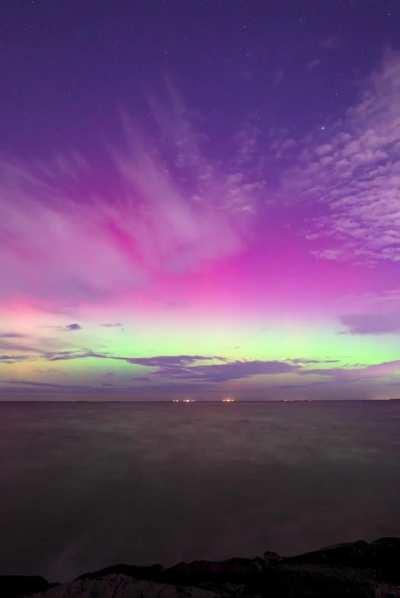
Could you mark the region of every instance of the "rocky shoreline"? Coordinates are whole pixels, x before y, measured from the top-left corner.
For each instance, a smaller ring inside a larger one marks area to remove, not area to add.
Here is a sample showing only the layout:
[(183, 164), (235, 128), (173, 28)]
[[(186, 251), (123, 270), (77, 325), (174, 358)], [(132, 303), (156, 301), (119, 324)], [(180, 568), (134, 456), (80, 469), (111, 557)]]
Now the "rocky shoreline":
[(358, 598), (400, 598), (400, 538), (382, 538), (373, 542), (360, 541), (332, 546), (293, 557), (283, 557), (273, 552), (265, 552), (263, 557), (250, 558), (234, 558), (223, 561), (196, 561), (189, 563), (181, 563), (165, 569), (160, 564), (144, 567), (132, 565), (118, 564), (99, 571), (87, 573), (70, 582), (61, 584), (51, 583), (41, 577), (0, 576), (0, 597), (5, 598), (115, 598), (226, 598), (337, 598), (341, 597)]

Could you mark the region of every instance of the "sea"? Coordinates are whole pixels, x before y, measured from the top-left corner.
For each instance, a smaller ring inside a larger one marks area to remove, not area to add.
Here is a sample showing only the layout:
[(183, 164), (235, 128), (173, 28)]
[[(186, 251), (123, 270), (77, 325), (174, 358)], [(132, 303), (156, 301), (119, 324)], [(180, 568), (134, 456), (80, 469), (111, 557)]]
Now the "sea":
[(289, 555), (359, 538), (371, 540), (384, 536), (400, 536), (400, 401), (342, 401), (329, 402), (198, 403), (118, 403), (74, 402), (0, 403), (0, 574), (43, 575), (51, 580), (61, 581), (119, 562), (145, 565), (155, 563), (166, 565), (198, 559), (225, 559), (235, 556), (254, 557), (270, 550)]

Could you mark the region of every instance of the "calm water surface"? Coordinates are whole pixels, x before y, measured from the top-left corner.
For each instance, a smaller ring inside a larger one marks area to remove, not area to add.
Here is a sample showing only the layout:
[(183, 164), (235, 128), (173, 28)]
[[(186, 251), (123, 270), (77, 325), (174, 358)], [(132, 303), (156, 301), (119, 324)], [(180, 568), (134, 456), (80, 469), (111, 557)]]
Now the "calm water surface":
[(40, 574), (59, 580), (117, 562), (172, 564), (177, 561), (202, 558), (219, 559), (235, 555), (252, 556), (271, 549), (286, 555), (341, 541), (400, 534), (400, 402), (386, 402), (232, 404), (55, 404), (0, 404), (0, 565), (2, 573)]

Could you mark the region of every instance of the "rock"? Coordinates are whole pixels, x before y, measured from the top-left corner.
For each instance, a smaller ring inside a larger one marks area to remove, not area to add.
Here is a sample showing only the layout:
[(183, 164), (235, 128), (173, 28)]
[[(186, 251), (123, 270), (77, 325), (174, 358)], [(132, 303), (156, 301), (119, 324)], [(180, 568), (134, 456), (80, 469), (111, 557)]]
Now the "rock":
[(378, 577), (385, 580), (393, 583), (400, 584), (400, 538), (388, 538), (382, 538), (373, 542), (369, 546), (369, 551), (370, 566), (376, 568)]
[(141, 566), (122, 564), (117, 564), (97, 571), (86, 573), (79, 576), (78, 579), (99, 579), (113, 574), (118, 575), (123, 575), (137, 579), (156, 580), (160, 579), (160, 577), (164, 569), (161, 565), (157, 564), (149, 566)]
[(282, 561), (282, 557), (278, 554), (274, 552), (270, 551), (265, 551), (264, 554), (264, 562), (267, 567), (276, 565), (277, 564), (281, 561)]
[[(284, 558), (275, 553), (266, 551), (263, 558), (234, 558), (223, 561), (196, 561), (188, 563), (181, 563), (166, 569), (159, 565), (144, 567), (120, 564), (82, 575), (72, 582), (54, 587), (42, 578), (0, 578), (0, 598), (21, 598), (30, 594), (32, 598), (153, 598), (161, 596), (165, 598), (379, 598), (400, 598), (400, 538), (383, 538), (372, 542), (359, 541), (331, 546), (297, 556)], [(32, 594), (36, 586), (39, 593)]]
[(376, 598), (376, 585), (374, 581), (352, 569), (338, 568), (316, 565), (288, 566), (284, 565), (271, 568), (266, 576), (263, 589), (259, 595), (267, 597), (292, 598)]
[(340, 544), (328, 547), (315, 551), (297, 556), (286, 558), (282, 562), (289, 565), (314, 564), (325, 565), (335, 567), (348, 567), (356, 569), (368, 569), (374, 571), (378, 579), (382, 579), (391, 582), (400, 583), (400, 538), (383, 538), (370, 543), (361, 540), (351, 543)]
[(368, 558), (369, 550), (369, 544), (364, 541), (360, 540), (352, 543), (346, 543), (330, 546), (314, 551), (300, 555), (283, 559), (286, 564), (314, 564), (336, 566), (343, 566), (361, 568), (369, 566)]
[(47, 581), (47, 580), (40, 576), (28, 576), (6, 575), (4, 576), (0, 576), (0, 596), (6, 598), (15, 598), (23, 595), (27, 596), (38, 592), (42, 592), (54, 586)]
[(189, 563), (180, 563), (164, 571), (163, 578), (173, 583), (188, 584), (195, 584), (208, 582), (221, 583), (245, 584), (259, 577), (263, 574), (265, 567), (263, 559), (232, 558), (224, 561), (196, 561)]
[(400, 587), (395, 587), (384, 584), (376, 588), (376, 591), (375, 598), (400, 598)]
[(161, 598), (203, 598), (217, 598), (219, 595), (211, 591), (199, 588), (181, 587), (168, 584), (144, 580), (137, 580), (125, 575), (111, 574), (99, 579), (95, 578), (79, 578), (70, 583), (63, 584), (46, 592), (35, 594), (35, 598)]

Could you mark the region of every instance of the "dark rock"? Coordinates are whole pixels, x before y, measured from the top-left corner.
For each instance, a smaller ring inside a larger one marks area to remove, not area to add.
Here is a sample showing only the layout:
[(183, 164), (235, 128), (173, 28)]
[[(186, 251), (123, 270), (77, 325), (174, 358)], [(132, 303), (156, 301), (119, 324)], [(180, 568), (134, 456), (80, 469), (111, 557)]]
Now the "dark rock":
[(314, 551), (300, 555), (283, 559), (285, 564), (314, 564), (336, 566), (341, 566), (361, 568), (365, 568), (370, 566), (368, 557), (369, 553), (369, 544), (364, 541), (360, 540), (352, 543), (346, 543), (330, 546)]
[(334, 567), (348, 567), (356, 569), (373, 570), (378, 579), (382, 579), (392, 582), (400, 582), (400, 538), (383, 538), (370, 543), (361, 540), (351, 543), (340, 544), (324, 548), (319, 550), (293, 557), (286, 558), (282, 562), (289, 565), (296, 565), (313, 564), (324, 565)]
[(0, 576), (0, 596), (6, 598), (16, 598), (22, 596), (27, 596), (38, 592), (42, 592), (54, 586), (56, 584), (50, 584), (47, 580), (40, 576), (28, 576), (6, 575), (4, 576)]
[(267, 567), (277, 565), (281, 560), (282, 562), (282, 557), (278, 554), (274, 552), (270, 551), (265, 551), (264, 554), (264, 562)]
[(393, 538), (387, 537), (375, 541), (370, 544), (370, 564), (376, 568), (378, 577), (392, 583), (400, 584), (400, 538)]
[(360, 540), (353, 543), (339, 544), (297, 556), (284, 558), (273, 552), (264, 552), (264, 558), (234, 558), (223, 561), (196, 561), (188, 563), (181, 563), (166, 569), (158, 565), (144, 567), (120, 564), (82, 575), (73, 582), (49, 589), (50, 585), (42, 578), (0, 578), (0, 598), (19, 598), (38, 591), (37, 598), (156, 598), (161, 595), (167, 598), (182, 598), (186, 596), (196, 598), (400, 598), (400, 538), (383, 538), (370, 543)]
[(261, 596), (270, 596), (282, 598), (340, 598), (344, 597), (353, 598), (376, 598), (376, 585), (373, 581), (351, 569), (335, 568), (324, 566), (287, 566), (283, 565), (271, 569), (265, 579)]
[(70, 583), (63, 584), (46, 592), (35, 595), (35, 598), (161, 598), (220, 598), (220, 594), (205, 589), (193, 587), (182, 587), (146, 580), (140, 580), (134, 579), (128, 576), (111, 574), (105, 577), (97, 579), (77, 579)]
[(81, 575), (76, 579), (99, 579), (111, 575), (122, 575), (137, 579), (156, 580), (160, 579), (163, 569), (161, 565), (157, 564), (146, 566), (141, 566), (122, 564), (117, 564), (97, 571), (86, 573)]
[(208, 582), (217, 583), (222, 583), (245, 584), (263, 575), (265, 568), (265, 564), (263, 559), (232, 558), (227, 560), (214, 562), (210, 561), (196, 561), (189, 563), (180, 563), (164, 571), (163, 579), (169, 582), (190, 585)]

